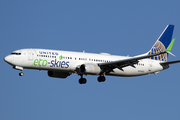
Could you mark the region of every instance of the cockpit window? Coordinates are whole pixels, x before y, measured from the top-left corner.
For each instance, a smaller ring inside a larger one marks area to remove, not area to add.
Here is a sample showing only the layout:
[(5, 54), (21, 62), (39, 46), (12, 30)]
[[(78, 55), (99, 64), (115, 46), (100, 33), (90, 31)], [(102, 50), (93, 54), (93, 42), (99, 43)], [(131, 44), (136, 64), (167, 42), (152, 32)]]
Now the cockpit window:
[(11, 54), (17, 55), (21, 55), (21, 53), (12, 52)]

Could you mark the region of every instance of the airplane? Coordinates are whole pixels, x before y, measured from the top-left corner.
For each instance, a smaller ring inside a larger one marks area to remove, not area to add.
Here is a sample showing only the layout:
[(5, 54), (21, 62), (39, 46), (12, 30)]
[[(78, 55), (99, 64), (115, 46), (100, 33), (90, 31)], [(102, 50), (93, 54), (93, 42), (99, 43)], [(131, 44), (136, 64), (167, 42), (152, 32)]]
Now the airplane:
[(82, 75), (98, 75), (100, 76), (96, 79), (100, 82), (104, 82), (106, 80), (105, 75), (116, 76), (128, 77), (146, 75), (153, 73), (156, 74), (163, 70), (168, 69), (171, 64), (179, 63), (180, 60), (172, 61), (167, 62), (168, 54), (174, 55), (170, 52), (174, 43), (175, 39), (172, 39), (173, 32), (174, 28), (174, 25), (167, 25), (166, 27), (152, 47), (147, 53), (132, 57), (126, 56), (121, 56), (113, 55), (106, 53), (94, 54), (96, 53), (77, 52), (57, 50), (43, 49), (22, 49), (14, 51), (9, 55), (4, 58), (4, 61), (13, 66), (13, 68), (22, 71), (18, 74), (21, 76), (24, 76), (23, 69), (26, 69), (47, 70), (48, 76), (58, 78), (65, 78), (71, 75), (72, 73), (80, 75), (79, 83), (84, 84), (88, 81)]

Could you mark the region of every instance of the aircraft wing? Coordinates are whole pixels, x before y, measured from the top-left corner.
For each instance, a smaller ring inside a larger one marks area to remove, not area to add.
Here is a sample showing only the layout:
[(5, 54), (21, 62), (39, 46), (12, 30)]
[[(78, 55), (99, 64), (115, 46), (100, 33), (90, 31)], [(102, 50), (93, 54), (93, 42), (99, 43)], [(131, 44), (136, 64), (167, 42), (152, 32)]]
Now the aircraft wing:
[[(145, 55), (138, 56), (129, 58), (116, 61), (105, 63), (100, 63), (98, 64), (101, 69), (102, 69), (102, 73), (108, 73), (113, 71), (113, 69), (117, 68), (123, 71), (123, 67), (130, 66), (134, 67), (135, 68), (134, 64), (136, 64), (140, 61), (137, 61), (143, 59), (148, 58), (162, 54), (169, 53), (170, 53), (171, 50), (174, 43), (175, 39), (173, 39), (168, 47), (166, 51), (154, 54), (148, 55), (147, 54)], [(163, 62), (162, 61), (161, 65), (165, 64), (164, 65), (177, 63), (180, 62), (180, 59), (179, 61)]]
[(137, 61), (143, 59), (148, 58), (162, 54), (167, 53), (167, 51), (163, 51), (165, 52), (157, 53), (158, 54), (145, 55), (134, 57), (129, 58), (115, 61), (111, 62), (104, 63), (100, 63), (98, 64), (99, 66), (102, 70), (102, 71), (107, 73), (113, 71), (113, 69), (117, 68), (123, 71), (123, 67), (130, 66), (135, 67), (134, 64), (136, 64), (140, 61)]

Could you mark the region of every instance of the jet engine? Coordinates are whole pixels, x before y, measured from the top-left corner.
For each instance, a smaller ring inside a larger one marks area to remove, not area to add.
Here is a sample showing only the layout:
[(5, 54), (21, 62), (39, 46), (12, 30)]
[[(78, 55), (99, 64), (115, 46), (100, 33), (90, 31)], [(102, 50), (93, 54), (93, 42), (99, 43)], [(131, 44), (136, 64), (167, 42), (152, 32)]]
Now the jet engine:
[(100, 71), (101, 73), (101, 68), (96, 64), (89, 63), (85, 64), (82, 64), (79, 69), (79, 72), (83, 74), (90, 74), (95, 75), (99, 75)]
[(71, 75), (69, 74), (71, 73), (66, 72), (52, 71), (48, 71), (48, 76), (50, 77), (61, 78), (65, 78)]

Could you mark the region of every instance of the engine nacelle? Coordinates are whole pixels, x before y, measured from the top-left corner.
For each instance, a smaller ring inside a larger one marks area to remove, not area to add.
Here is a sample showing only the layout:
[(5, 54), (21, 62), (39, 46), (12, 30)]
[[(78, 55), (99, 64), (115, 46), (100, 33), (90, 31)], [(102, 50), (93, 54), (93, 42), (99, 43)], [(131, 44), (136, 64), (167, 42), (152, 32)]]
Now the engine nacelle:
[(61, 78), (65, 78), (71, 75), (67, 72), (63, 72), (55, 71), (48, 71), (48, 76), (50, 77)]
[(82, 64), (79, 69), (79, 72), (83, 74), (90, 74), (95, 75), (99, 75), (100, 71), (101, 73), (101, 68), (96, 64), (89, 63), (85, 64)]

